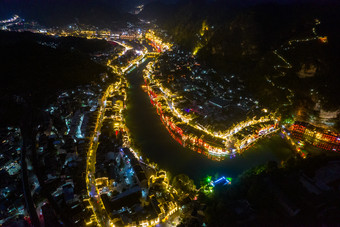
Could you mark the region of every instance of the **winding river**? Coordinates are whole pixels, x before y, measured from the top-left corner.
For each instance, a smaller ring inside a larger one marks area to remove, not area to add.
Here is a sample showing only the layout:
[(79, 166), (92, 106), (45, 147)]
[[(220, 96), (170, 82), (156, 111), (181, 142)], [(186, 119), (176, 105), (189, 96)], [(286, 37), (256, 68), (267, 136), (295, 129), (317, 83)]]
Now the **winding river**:
[(223, 176), (235, 178), (244, 171), (252, 167), (271, 161), (275, 161), (279, 162), (288, 158), (292, 151), (286, 141), (279, 136), (281, 135), (275, 135), (270, 138), (265, 138), (243, 153), (242, 156), (238, 156), (231, 158), (227, 157), (224, 161), (214, 161), (203, 155), (183, 147), (172, 138), (158, 116), (155, 108), (150, 102), (148, 95), (143, 90), (141, 86), (144, 82), (142, 76), (142, 72), (148, 61), (147, 61), (129, 74), (128, 73), (127, 78), (130, 84), (128, 92), (129, 102), (128, 102), (126, 122), (132, 136), (142, 153), (152, 161), (158, 164), (160, 168), (169, 171), (174, 175), (182, 173), (187, 175), (191, 178), (198, 184), (200, 180), (208, 175), (215, 176)]

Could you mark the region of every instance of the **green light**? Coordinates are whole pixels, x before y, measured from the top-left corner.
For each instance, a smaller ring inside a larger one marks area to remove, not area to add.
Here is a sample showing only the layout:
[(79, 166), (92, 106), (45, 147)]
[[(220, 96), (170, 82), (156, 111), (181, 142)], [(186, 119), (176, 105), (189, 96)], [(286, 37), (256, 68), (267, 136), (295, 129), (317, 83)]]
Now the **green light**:
[(232, 178), (229, 177), (225, 179), (229, 180), (227, 181), (232, 181)]
[(211, 182), (212, 178), (213, 177), (209, 176), (206, 178), (206, 180), (208, 183)]

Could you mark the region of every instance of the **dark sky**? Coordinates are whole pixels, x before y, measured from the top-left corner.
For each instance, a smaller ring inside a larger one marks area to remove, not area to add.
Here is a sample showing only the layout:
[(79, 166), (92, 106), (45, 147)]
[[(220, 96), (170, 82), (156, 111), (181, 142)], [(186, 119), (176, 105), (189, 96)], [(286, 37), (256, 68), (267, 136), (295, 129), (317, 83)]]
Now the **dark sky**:
[(83, 10), (91, 10), (95, 8), (101, 10), (99, 9), (111, 10), (115, 13), (120, 12), (125, 12), (129, 11), (132, 7), (142, 3), (145, 4), (155, 1), (159, 1), (170, 4), (176, 2), (192, 1), (198, 4), (205, 1), (208, 2), (223, 2), (224, 4), (228, 1), (232, 4), (253, 5), (265, 3), (272, 2), (280, 4), (295, 3), (302, 3), (311, 2), (318, 3), (335, 2), (339, 2), (340, 0), (4, 0), (0, 0), (0, 18), (6, 18), (16, 13), (24, 16), (29, 15), (38, 14), (45, 9), (51, 10), (51, 7), (55, 11), (59, 10), (62, 14), (64, 10), (63, 7), (68, 10), (72, 10), (76, 8), (80, 8)]

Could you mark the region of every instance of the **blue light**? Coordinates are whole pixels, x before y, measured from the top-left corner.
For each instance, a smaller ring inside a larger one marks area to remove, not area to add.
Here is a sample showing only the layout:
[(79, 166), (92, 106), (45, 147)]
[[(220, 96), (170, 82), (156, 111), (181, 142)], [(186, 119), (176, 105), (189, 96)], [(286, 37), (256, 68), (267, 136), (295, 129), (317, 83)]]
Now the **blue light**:
[(223, 180), (225, 180), (225, 177), (222, 177), (220, 178), (213, 183), (217, 183)]
[(230, 180), (226, 179), (224, 176), (211, 183), (212, 186), (215, 187), (215, 185), (221, 182), (225, 181), (223, 185), (229, 184), (230, 182)]

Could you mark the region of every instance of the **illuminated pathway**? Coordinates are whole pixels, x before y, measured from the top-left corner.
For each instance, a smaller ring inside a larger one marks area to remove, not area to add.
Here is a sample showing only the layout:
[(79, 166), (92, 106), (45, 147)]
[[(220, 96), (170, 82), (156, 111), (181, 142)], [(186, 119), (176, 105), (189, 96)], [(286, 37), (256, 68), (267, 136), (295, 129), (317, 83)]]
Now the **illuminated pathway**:
[[(296, 47), (292, 44), (297, 44), (305, 42), (311, 42), (309, 41), (319, 40), (322, 42), (327, 42), (327, 37), (322, 37), (318, 35), (316, 31), (316, 27), (321, 23), (318, 19), (315, 19), (315, 25), (312, 29), (313, 36), (308, 38), (302, 39), (297, 39), (288, 41), (287, 46), (281, 45), (281, 50), (286, 51), (287, 51)], [(285, 65), (275, 65), (274, 68), (276, 70), (282, 75), (280, 76), (286, 76), (286, 73), (280, 69), (290, 69), (292, 68), (292, 64), (287, 60), (282, 56), (284, 55), (279, 54), (279, 50), (275, 50), (274, 49), (273, 54), (281, 60), (284, 64)], [(267, 81), (274, 87), (276, 87), (282, 90), (286, 90), (290, 93), (287, 97), (289, 103), (283, 105), (292, 105), (293, 103), (292, 99), (294, 96), (294, 92), (290, 89), (288, 89), (284, 87), (276, 86), (276, 85), (271, 79), (267, 78)]]

